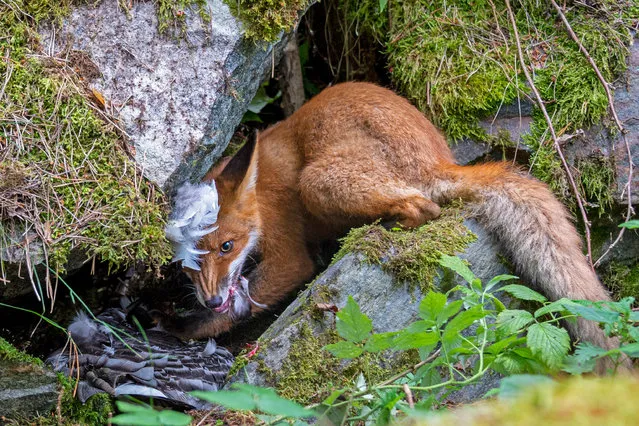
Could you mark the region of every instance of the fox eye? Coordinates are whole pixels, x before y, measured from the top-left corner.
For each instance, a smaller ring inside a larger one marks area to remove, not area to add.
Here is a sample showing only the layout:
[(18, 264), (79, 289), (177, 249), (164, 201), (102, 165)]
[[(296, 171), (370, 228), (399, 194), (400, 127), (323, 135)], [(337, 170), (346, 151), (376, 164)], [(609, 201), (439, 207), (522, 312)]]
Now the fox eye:
[(222, 253), (226, 253), (230, 251), (233, 247), (233, 241), (226, 241), (220, 246), (220, 250)]

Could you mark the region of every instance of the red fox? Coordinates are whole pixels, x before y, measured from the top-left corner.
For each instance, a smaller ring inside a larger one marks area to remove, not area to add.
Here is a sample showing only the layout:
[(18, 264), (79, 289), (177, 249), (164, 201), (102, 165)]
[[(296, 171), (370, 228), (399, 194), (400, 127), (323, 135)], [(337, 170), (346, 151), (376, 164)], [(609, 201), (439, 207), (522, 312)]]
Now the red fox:
[[(261, 133), (254, 144), (248, 144), (234, 157), (213, 168), (206, 176), (200, 194), (184, 189), (176, 199), (176, 212), (166, 233), (182, 248), (177, 257), (194, 283), (200, 302), (209, 309), (205, 316), (166, 323), (167, 328), (182, 338), (198, 338), (217, 335), (230, 329), (234, 322), (274, 305), (314, 276), (314, 264), (309, 253), (309, 244), (343, 236), (349, 229), (381, 219), (393, 221), (406, 228), (415, 228), (439, 216), (441, 204), (460, 197), (472, 205), (474, 214), (499, 241), (523, 278), (541, 289), (552, 301), (564, 297), (576, 299), (611, 300), (582, 253), (580, 238), (565, 208), (542, 183), (506, 163), (493, 163), (470, 166), (457, 165), (444, 137), (414, 106), (391, 91), (369, 83), (343, 83), (324, 90), (288, 118)], [(569, 326), (572, 335), (605, 347), (612, 344), (594, 322), (581, 320)], [(242, 268), (249, 255), (258, 250), (262, 260), (247, 280), (242, 274)], [(205, 205), (208, 196), (209, 211), (197, 213), (193, 203)], [(188, 220), (195, 223), (188, 231)]]

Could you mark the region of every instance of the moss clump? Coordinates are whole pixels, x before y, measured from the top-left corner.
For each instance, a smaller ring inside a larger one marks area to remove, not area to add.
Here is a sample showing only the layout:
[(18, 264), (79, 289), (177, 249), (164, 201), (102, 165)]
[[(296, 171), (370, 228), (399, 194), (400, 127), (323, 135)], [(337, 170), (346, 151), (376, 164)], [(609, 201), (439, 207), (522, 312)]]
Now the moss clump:
[(226, 0), (231, 10), (245, 24), (245, 31), (244, 36), (249, 40), (256, 42), (264, 41), (271, 42), (276, 41), (279, 35), (283, 32), (291, 31), (297, 22), (301, 12), (310, 4), (310, 0)]
[(391, 355), (387, 352), (376, 354), (366, 353), (351, 361), (338, 359), (322, 348), (326, 345), (337, 342), (339, 338), (335, 330), (330, 330), (315, 336), (309, 324), (303, 321), (300, 326), (299, 338), (291, 345), (287, 358), (282, 365), (281, 370), (274, 372), (263, 366), (260, 371), (272, 379), (277, 375), (277, 380), (272, 380), (281, 396), (294, 400), (301, 404), (307, 404), (321, 401), (336, 389), (352, 386), (361, 373), (364, 377), (368, 384), (377, 383), (419, 362), (419, 358), (416, 352), (410, 351), (400, 354)]
[(596, 158), (582, 160), (578, 162), (577, 167), (579, 174), (579, 179), (590, 208), (596, 210), (600, 217), (612, 207), (614, 199), (614, 185), (615, 173), (610, 160), (605, 157), (600, 157)]
[(351, 252), (358, 252), (363, 254), (368, 262), (381, 265), (383, 269), (393, 274), (397, 280), (419, 285), (424, 290), (429, 289), (439, 266), (438, 262), (442, 254), (454, 255), (465, 250), (468, 244), (475, 240), (476, 236), (463, 225), (462, 207), (460, 203), (455, 203), (442, 209), (442, 215), (437, 219), (429, 222), (418, 228), (411, 230), (392, 229), (388, 230), (378, 224), (368, 225), (351, 230), (347, 236), (342, 240), (342, 245), (334, 259), (338, 259)]
[[(380, 1), (365, 0), (358, 2), (341, 2), (341, 7), (351, 27), (359, 34), (369, 34), (384, 45), (392, 80), (400, 91), (411, 100), (454, 140), (464, 137), (487, 140), (487, 134), (478, 125), (478, 119), (495, 113), (502, 106), (529, 95), (530, 89), (526, 86), (504, 0), (452, 1), (409, 0), (401, 2), (388, 2), (384, 11), (380, 12)], [(534, 80), (559, 135), (599, 122), (606, 113), (608, 105), (605, 92), (594, 71), (567, 33), (551, 3), (530, 0), (512, 3), (528, 68), (532, 68)], [(581, 41), (599, 67), (605, 79), (610, 82), (626, 69), (627, 46), (632, 40), (628, 27), (639, 18), (636, 5), (631, 1), (598, 0), (588, 4), (575, 2), (565, 9), (566, 16)], [(533, 149), (531, 171), (566, 199), (571, 197), (564, 174), (549, 136), (548, 127), (539, 110), (534, 110), (532, 131), (523, 141)], [(604, 205), (606, 200), (593, 199), (594, 204)]]
[(412, 419), (404, 424), (415, 425), (444, 426), (448, 425), (469, 424), (479, 426), (503, 424), (529, 426), (542, 424), (550, 426), (569, 425), (591, 426), (600, 425), (630, 425), (636, 423), (636, 406), (639, 401), (637, 394), (639, 390), (639, 381), (631, 375), (600, 378), (588, 378), (574, 377), (559, 383), (531, 387), (516, 397), (480, 402), (471, 406), (438, 415), (431, 415), (426, 419)]
[(156, 2), (158, 22), (158, 32), (162, 33), (166, 33), (170, 31), (177, 35), (184, 36), (186, 29), (186, 19), (188, 11), (196, 11), (201, 19), (203, 24), (209, 24), (211, 19), (206, 0), (159, 0)]
[(637, 300), (639, 300), (639, 263), (629, 266), (617, 263), (612, 263), (609, 268), (603, 280), (606, 283), (617, 299), (621, 299), (625, 297), (633, 297)]
[[(44, 243), (50, 266), (57, 271), (62, 271), (72, 248), (77, 247), (117, 267), (143, 260), (155, 266), (169, 259), (170, 247), (164, 237), (165, 199), (161, 191), (144, 180), (124, 150), (125, 142), (116, 129), (100, 118), (99, 107), (92, 105), (86, 98), (87, 89), (72, 69), (63, 62), (39, 58), (40, 47), (34, 27), (43, 19), (59, 20), (68, 13), (70, 2), (19, 1), (0, 5), (0, 51), (5, 52), (0, 64), (0, 75), (4, 83), (0, 105), (0, 147), (3, 152), (0, 182), (14, 181), (18, 175), (22, 183), (18, 186), (0, 185), (0, 194), (2, 198), (0, 234), (13, 236), (17, 229), (27, 229), (38, 239)], [(16, 245), (25, 245), (20, 239)]]
[(19, 350), (12, 345), (0, 336), (0, 358), (8, 360), (33, 364), (39, 366), (43, 366), (43, 363), (40, 359), (27, 354)]

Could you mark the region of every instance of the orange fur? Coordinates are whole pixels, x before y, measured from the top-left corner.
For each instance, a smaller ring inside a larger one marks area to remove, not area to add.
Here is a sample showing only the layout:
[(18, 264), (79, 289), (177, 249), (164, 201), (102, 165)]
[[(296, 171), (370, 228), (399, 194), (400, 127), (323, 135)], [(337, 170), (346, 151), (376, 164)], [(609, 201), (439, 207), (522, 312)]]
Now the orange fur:
[[(308, 102), (288, 119), (271, 127), (261, 134), (247, 174), (243, 176), (216, 168), (206, 178), (216, 180), (221, 204), (217, 231), (204, 238), (201, 247), (211, 252), (204, 257), (201, 276), (191, 274), (205, 298), (220, 294), (228, 284), (229, 265), (243, 253), (250, 233), (259, 233), (258, 247), (263, 259), (252, 278), (251, 294), (259, 302), (272, 306), (312, 277), (314, 271), (307, 247), (310, 243), (341, 236), (349, 229), (378, 219), (393, 220), (407, 227), (415, 227), (439, 216), (439, 204), (461, 197), (471, 202), (478, 218), (498, 238), (524, 278), (541, 289), (553, 300), (564, 297), (609, 301), (608, 295), (589, 266), (581, 250), (581, 242), (566, 210), (553, 196), (544, 184), (505, 164), (493, 163), (467, 167), (457, 166), (444, 137), (415, 107), (389, 90), (365, 83), (345, 83), (327, 89)], [(215, 336), (233, 323), (219, 315), (183, 332), (188, 337)], [(606, 346), (613, 345), (594, 324), (581, 321), (571, 331), (582, 338)], [(221, 253), (219, 247), (227, 240), (234, 240), (233, 253)], [(256, 174), (255, 186), (247, 184)]]

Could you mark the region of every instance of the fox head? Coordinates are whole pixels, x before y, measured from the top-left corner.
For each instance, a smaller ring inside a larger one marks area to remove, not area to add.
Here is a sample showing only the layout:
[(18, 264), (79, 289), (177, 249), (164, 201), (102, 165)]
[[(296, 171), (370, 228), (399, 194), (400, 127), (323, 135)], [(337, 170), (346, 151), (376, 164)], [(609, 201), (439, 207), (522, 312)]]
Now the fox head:
[(204, 181), (214, 180), (219, 202), (219, 210), (213, 231), (203, 236), (197, 245), (201, 251), (199, 270), (187, 267), (183, 268), (195, 285), (197, 297), (201, 304), (219, 313), (227, 313), (232, 319), (239, 319), (248, 316), (251, 311), (251, 303), (264, 307), (251, 298), (247, 279), (242, 274), (242, 268), (252, 250), (256, 248), (260, 235), (261, 222), (257, 205), (256, 186), (258, 168), (256, 148), (257, 142), (255, 138), (247, 142), (244, 146), (234, 157), (224, 160), (207, 174)]

